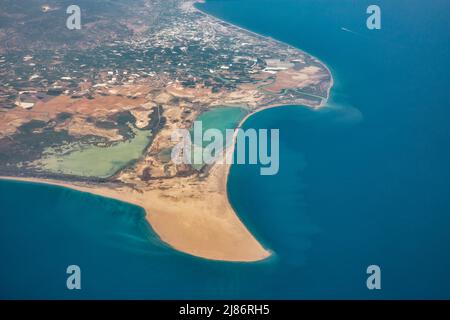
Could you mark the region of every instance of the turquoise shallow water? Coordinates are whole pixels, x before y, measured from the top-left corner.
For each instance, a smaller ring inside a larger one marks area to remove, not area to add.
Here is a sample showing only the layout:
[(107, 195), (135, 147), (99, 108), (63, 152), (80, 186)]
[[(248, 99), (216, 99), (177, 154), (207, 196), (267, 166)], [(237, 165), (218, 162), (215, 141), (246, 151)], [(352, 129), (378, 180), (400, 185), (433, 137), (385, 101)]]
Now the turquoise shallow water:
[[(370, 1), (282, 0), (253, 0), (237, 1), (209, 0), (202, 8), (229, 21), (294, 45), (316, 55), (332, 69), (336, 82), (330, 107), (316, 113), (298, 105), (266, 110), (250, 118), (243, 127), (280, 128), (280, 173), (275, 176), (260, 176), (256, 166), (232, 166), (228, 187), (230, 199), (242, 218), (261, 241), (276, 253), (270, 260), (254, 264), (211, 262), (175, 252), (160, 242), (146, 223), (141, 209), (115, 201), (50, 186), (0, 181), (0, 298), (348, 298), (450, 298), (450, 149), (450, 121), (448, 74), (450, 69), (449, 6), (446, 1), (391, 0), (377, 1), (382, 8), (383, 29), (374, 33), (365, 29), (365, 10)], [(70, 264), (79, 264), (82, 270), (82, 291), (72, 292), (65, 289), (65, 268)], [(367, 291), (365, 268), (372, 263), (380, 265), (382, 272), (382, 291)], [(354, 32), (342, 31), (342, 26)]]
[[(216, 129), (220, 130), (224, 138), (226, 134), (226, 129), (232, 129), (236, 128), (241, 120), (247, 115), (248, 111), (244, 108), (232, 107), (217, 107), (200, 115), (195, 121), (201, 122), (203, 132), (209, 129)], [(193, 131), (191, 128), (191, 134), (193, 137)], [(204, 144), (207, 145), (207, 143)]]

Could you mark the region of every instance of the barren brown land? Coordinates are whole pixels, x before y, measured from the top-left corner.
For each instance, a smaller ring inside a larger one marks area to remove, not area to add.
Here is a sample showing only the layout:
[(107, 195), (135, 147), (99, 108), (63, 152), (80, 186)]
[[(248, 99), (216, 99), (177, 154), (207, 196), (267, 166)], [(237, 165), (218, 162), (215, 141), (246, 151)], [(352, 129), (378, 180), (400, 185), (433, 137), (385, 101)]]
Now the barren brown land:
[[(146, 210), (149, 223), (162, 240), (177, 250), (203, 258), (231, 261), (259, 261), (269, 256), (270, 252), (259, 243), (243, 224), (229, 203), (226, 188), (229, 165), (217, 163), (197, 169), (188, 164), (176, 165), (170, 159), (171, 148), (177, 143), (170, 138), (175, 129), (190, 129), (192, 124), (201, 114), (218, 106), (238, 106), (247, 110), (248, 114), (242, 122), (256, 112), (275, 106), (296, 105), (318, 108), (326, 104), (333, 82), (332, 75), (323, 63), (309, 54), (285, 44), (231, 25), (198, 11), (193, 0), (138, 0), (132, 5), (121, 7), (122, 13), (116, 18), (127, 31), (120, 31), (116, 28), (103, 39), (100, 31), (103, 22), (114, 18), (113, 10), (105, 16), (93, 16), (77, 41), (67, 44), (64, 39), (51, 42), (52, 51), (41, 50), (39, 45), (47, 40), (25, 41), (26, 33), (15, 29), (4, 21), (0, 34), (0, 41), (9, 31), (10, 37), (0, 52), (0, 174), (3, 178), (53, 184), (116, 199), (140, 206)], [(64, 8), (59, 8), (56, 1), (46, 1), (45, 5), (52, 9), (43, 9), (40, 1), (23, 12), (11, 4), (0, 16), (0, 20), (12, 17), (25, 20), (30, 14), (43, 25), (48, 14), (64, 14)], [(130, 156), (138, 151), (139, 157)], [(227, 151), (233, 152), (234, 145)]]

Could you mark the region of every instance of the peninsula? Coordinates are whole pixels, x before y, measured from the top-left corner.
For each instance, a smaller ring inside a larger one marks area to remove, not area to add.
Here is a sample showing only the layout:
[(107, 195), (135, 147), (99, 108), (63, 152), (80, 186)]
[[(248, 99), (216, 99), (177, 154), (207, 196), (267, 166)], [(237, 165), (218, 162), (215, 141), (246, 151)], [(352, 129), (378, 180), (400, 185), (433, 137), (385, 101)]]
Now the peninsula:
[[(178, 128), (189, 129), (199, 116), (218, 107), (242, 108), (247, 111), (236, 128), (251, 115), (267, 108), (286, 105), (301, 105), (318, 109), (326, 104), (334, 80), (328, 68), (316, 58), (294, 47), (232, 25), (199, 11), (195, 6), (196, 0), (180, 0), (94, 1), (87, 2), (84, 20), (89, 22), (79, 31), (65, 29), (65, 10), (57, 0), (42, 1), (33, 0), (28, 8), (17, 8), (12, 0), (7, 0), (1, 13), (0, 46), (0, 174), (2, 178), (58, 185), (135, 204), (145, 209), (149, 223), (162, 240), (175, 249), (199, 257), (216, 260), (249, 262), (262, 260), (270, 256), (270, 251), (262, 246), (241, 221), (229, 202), (226, 189), (229, 164), (206, 165), (199, 168), (172, 163), (169, 154), (174, 145), (170, 135)], [(44, 36), (35, 29), (46, 28)]]

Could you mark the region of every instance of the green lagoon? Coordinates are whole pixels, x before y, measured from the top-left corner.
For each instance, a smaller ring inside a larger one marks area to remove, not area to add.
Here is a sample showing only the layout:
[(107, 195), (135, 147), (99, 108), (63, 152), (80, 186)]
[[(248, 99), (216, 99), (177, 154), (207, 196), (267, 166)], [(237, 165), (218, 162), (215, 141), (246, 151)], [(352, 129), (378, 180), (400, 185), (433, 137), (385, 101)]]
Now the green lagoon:
[[(248, 114), (248, 110), (242, 107), (220, 106), (207, 111), (202, 114), (195, 120), (202, 123), (202, 131), (203, 133), (209, 129), (216, 129), (221, 131), (223, 137), (226, 137), (226, 129), (235, 129), (239, 124), (242, 119)], [(211, 142), (203, 142), (203, 146), (198, 146), (193, 140), (193, 154), (203, 152), (203, 148)], [(196, 170), (200, 170), (205, 164), (193, 164), (193, 166)], [(191, 138), (194, 139), (193, 128), (191, 128)]]
[(230, 107), (225, 106), (212, 109), (201, 114), (196, 120), (202, 122), (202, 126), (203, 132), (209, 129), (217, 129), (221, 131), (224, 137), (226, 129), (232, 129), (236, 128), (241, 120), (248, 114), (248, 110), (242, 107)]
[(143, 130), (133, 129), (135, 135), (133, 139), (115, 143), (110, 146), (102, 146), (92, 145), (80, 147), (74, 151), (62, 154), (54, 152), (52, 149), (47, 150), (48, 156), (38, 163), (44, 170), (49, 172), (90, 177), (106, 178), (112, 176), (132, 161), (139, 159), (149, 143), (151, 132), (150, 130)]

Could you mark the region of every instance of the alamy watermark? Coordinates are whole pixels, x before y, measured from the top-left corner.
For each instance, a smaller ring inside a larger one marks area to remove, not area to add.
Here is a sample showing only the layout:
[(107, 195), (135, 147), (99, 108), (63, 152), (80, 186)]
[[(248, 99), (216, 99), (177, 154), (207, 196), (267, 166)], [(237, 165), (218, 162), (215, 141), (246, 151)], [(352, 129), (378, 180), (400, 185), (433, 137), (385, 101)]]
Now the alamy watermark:
[[(261, 175), (274, 175), (278, 173), (279, 169), (279, 129), (258, 129), (226, 129), (224, 134), (220, 129), (211, 129), (203, 130), (203, 126), (201, 121), (195, 121), (193, 125), (193, 130), (183, 129), (177, 129), (172, 133), (171, 140), (177, 144), (172, 150), (171, 159), (176, 164), (200, 165), (205, 164), (209, 165), (216, 164), (244, 164), (261, 165), (260, 172)], [(193, 140), (190, 134), (193, 133)]]
[(79, 6), (77, 5), (71, 5), (66, 9), (66, 13), (70, 15), (67, 19), (66, 22), (66, 27), (70, 30), (80, 30), (81, 28), (81, 10)]
[(369, 290), (381, 290), (381, 268), (377, 265), (372, 265), (368, 266), (366, 271), (369, 276), (366, 281), (366, 285)]
[(66, 272), (69, 276), (67, 279), (66, 283), (67, 289), (72, 290), (81, 290), (81, 270), (79, 266), (77, 265), (71, 265), (67, 267)]
[(380, 30), (381, 28), (381, 8), (377, 5), (371, 5), (366, 9), (367, 14), (371, 15), (367, 18), (366, 25), (369, 30)]

